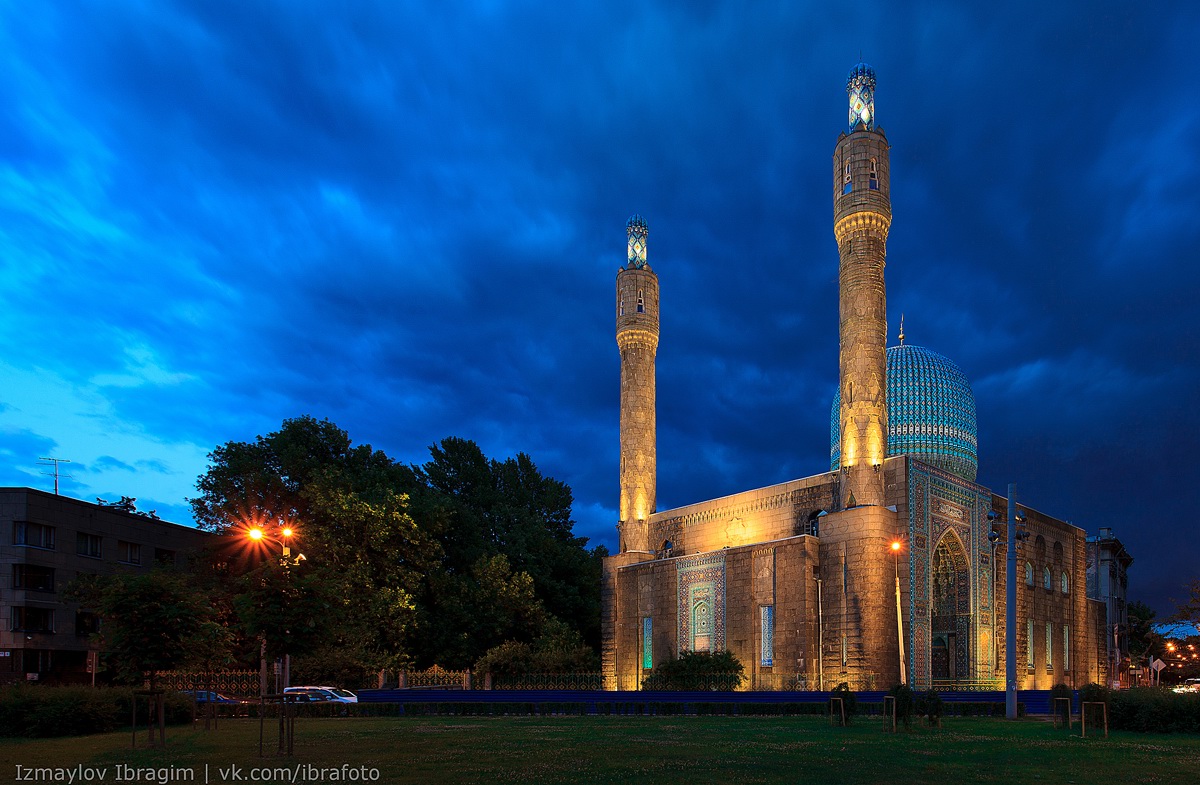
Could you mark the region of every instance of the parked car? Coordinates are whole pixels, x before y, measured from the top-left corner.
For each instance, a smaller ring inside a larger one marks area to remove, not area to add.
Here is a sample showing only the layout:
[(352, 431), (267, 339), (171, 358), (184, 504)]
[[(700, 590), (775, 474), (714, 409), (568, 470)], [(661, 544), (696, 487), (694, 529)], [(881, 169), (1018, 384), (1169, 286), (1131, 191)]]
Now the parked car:
[(197, 690), (185, 690), (180, 693), (200, 704), (212, 703), (217, 704), (241, 704), (246, 702), (245, 700), (229, 697), (215, 691)]
[(311, 700), (327, 700), (345, 703), (357, 703), (358, 699), (356, 694), (348, 690), (327, 686), (295, 686), (284, 689), (285, 694), (298, 694), (302, 693), (318, 697), (309, 698)]

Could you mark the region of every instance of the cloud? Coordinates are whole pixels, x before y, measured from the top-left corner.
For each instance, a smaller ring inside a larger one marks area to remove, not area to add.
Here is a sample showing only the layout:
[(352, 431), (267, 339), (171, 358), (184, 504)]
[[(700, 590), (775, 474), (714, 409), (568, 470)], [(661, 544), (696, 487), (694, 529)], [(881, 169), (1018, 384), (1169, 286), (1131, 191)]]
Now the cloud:
[[(1183, 533), (1173, 498), (1197, 479), (1174, 435), (1196, 425), (1200, 334), (1190, 315), (1200, 272), (1185, 262), (1196, 240), (1194, 112), (1184, 99), (1200, 87), (1185, 54), (1198, 11), (1177, 7), (1168, 26), (1152, 11), (1114, 2), (996, 9), (933, 3), (920, 12), (881, 2), (839, 9), (647, 3), (556, 7), (523, 3), (429, 6), (182, 2), (174, 4), (92, 3), (0, 9), (0, 139), (0, 272), (5, 288), (0, 430), (14, 466), (50, 449), (79, 461), (80, 495), (135, 495), (179, 516), (213, 445), (266, 433), (298, 413), (321, 415), (401, 460), (423, 462), (427, 445), (451, 434), (475, 439), (496, 458), (522, 451), (574, 489), (579, 527), (614, 548), (619, 368), (613, 334), (613, 277), (624, 256), (624, 219), (638, 211), (650, 221), (650, 259), (662, 282), (663, 313), (658, 365), (660, 506), (686, 503), (823, 471), (828, 461), (828, 409), (837, 374), (837, 259), (831, 231), (831, 150), (845, 118), (843, 79), (860, 48), (879, 73), (878, 114), (891, 142), (893, 217), (887, 269), (892, 341), (902, 311), (910, 339), (955, 359), (974, 382), (980, 405), (982, 476), (1000, 485), (1015, 477), (1048, 513), (1118, 529), (1145, 516), (1162, 524), (1127, 527), (1138, 566), (1177, 564), (1164, 532)], [(1162, 467), (1155, 496), (1133, 481), (1148, 462)], [(12, 483), (37, 476), (13, 469)]]

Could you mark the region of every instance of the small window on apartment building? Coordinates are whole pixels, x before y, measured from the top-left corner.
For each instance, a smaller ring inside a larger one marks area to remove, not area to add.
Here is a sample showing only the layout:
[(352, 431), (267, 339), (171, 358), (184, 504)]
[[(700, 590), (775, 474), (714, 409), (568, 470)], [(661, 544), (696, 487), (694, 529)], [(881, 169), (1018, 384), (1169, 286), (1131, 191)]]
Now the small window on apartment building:
[(118, 561), (125, 564), (137, 565), (141, 565), (141, 550), (139, 544), (122, 541), (118, 541)]
[(767, 606), (760, 606), (761, 636), (761, 653), (760, 666), (765, 667), (773, 667), (774, 621), (774, 608), (772, 604)]
[(1053, 672), (1053, 626), (1052, 622), (1046, 622), (1045, 627), (1046, 636), (1045, 649), (1046, 668), (1047, 672)]
[(83, 532), (77, 532), (77, 555), (93, 558), (101, 558), (102, 554), (102, 539), (100, 535)]
[(642, 622), (642, 669), (649, 669), (653, 668), (653, 657), (652, 638), (653, 626), (651, 617), (643, 617)]
[(75, 634), (79, 637), (85, 637), (99, 632), (100, 628), (100, 618), (95, 614), (90, 612), (80, 611), (76, 613), (75, 622)]
[(16, 564), (13, 568), (13, 588), (42, 592), (55, 592), (54, 569), (38, 565)]
[(13, 544), (31, 547), (53, 550), (55, 546), (55, 530), (54, 526), (48, 526), (31, 522), (15, 521), (13, 531)]
[(174, 550), (159, 548), (154, 548), (154, 560), (156, 564), (167, 566), (176, 566), (176, 553)]
[(50, 609), (14, 606), (12, 610), (11, 627), (13, 631), (32, 632), (54, 632), (54, 611)]

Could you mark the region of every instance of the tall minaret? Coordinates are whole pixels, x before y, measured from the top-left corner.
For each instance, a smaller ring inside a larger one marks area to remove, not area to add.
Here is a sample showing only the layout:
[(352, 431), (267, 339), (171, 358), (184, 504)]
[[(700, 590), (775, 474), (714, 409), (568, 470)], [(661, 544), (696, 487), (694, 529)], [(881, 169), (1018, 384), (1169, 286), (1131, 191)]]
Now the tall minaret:
[(620, 552), (652, 553), (654, 549), (649, 541), (648, 520), (656, 505), (656, 448), (655, 359), (659, 336), (659, 289), (657, 276), (647, 263), (646, 248), (648, 230), (646, 222), (635, 214), (627, 223), (627, 262), (618, 273), (616, 281), (617, 295), (616, 337), (621, 357), (620, 446)]
[(847, 131), (839, 136), (833, 158), (834, 231), (839, 250), (840, 396), (841, 501), (844, 506), (884, 504), (883, 460), (886, 456), (887, 415), (886, 396), (886, 299), (884, 277), (886, 242), (891, 220), (888, 143), (882, 130), (877, 127), (874, 107), (875, 73), (871, 67), (861, 62), (850, 71), (846, 88), (849, 96), (849, 121)]

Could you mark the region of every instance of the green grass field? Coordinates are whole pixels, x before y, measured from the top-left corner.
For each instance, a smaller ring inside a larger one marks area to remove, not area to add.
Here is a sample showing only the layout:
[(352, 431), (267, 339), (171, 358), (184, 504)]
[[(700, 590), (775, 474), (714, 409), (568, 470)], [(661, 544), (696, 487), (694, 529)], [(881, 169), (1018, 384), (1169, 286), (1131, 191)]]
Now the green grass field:
[[(104, 782), (163, 781), (226, 782), (290, 782), (297, 763), (312, 783), (317, 769), (325, 769), (323, 781), (355, 782), (349, 767), (378, 768), (378, 783), (499, 782), (592, 783), (599, 782), (694, 783), (718, 782), (861, 783), (1103, 783), (1194, 782), (1200, 768), (1200, 737), (1114, 733), (1108, 738), (1080, 738), (1078, 723), (1071, 734), (1042, 720), (947, 719), (941, 729), (918, 728), (897, 734), (885, 733), (881, 719), (861, 719), (851, 728), (835, 728), (819, 717), (559, 717), (311, 719), (297, 721), (295, 757), (274, 756), (276, 725), (266, 725), (267, 758), (259, 758), (257, 720), (223, 720), (218, 730), (171, 728), (166, 750), (131, 749), (129, 733), (46, 740), (0, 740), (0, 780), (48, 781), (36, 767), (91, 767), (75, 770), (77, 783), (90, 772), (94, 783), (104, 771)], [(260, 767), (290, 768), (288, 773), (251, 771)], [(231, 777), (230, 766), (237, 766), (241, 781)]]

